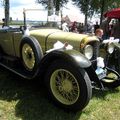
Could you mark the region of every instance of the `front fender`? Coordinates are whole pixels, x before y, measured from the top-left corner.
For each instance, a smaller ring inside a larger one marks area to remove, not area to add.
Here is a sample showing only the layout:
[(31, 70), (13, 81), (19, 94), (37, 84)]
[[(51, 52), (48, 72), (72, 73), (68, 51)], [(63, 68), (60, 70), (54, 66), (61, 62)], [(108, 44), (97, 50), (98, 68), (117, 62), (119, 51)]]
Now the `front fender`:
[[(66, 59), (71, 60), (71, 62), (73, 62), (77, 65), (82, 68), (89, 68), (87, 67), (91, 66), (91, 62), (81, 53), (75, 50), (65, 50), (67, 51), (63, 51), (63, 55)], [(65, 55), (66, 56), (64, 56), (64, 55)]]
[(84, 68), (89, 68), (87, 67), (91, 66), (91, 62), (82, 54), (79, 52), (75, 50), (66, 50), (60, 49), (62, 50), (55, 50), (46, 54), (41, 61), (42, 68), (43, 67), (47, 67), (48, 66), (54, 61), (58, 59), (61, 59), (69, 62), (72, 63), (77, 67)]

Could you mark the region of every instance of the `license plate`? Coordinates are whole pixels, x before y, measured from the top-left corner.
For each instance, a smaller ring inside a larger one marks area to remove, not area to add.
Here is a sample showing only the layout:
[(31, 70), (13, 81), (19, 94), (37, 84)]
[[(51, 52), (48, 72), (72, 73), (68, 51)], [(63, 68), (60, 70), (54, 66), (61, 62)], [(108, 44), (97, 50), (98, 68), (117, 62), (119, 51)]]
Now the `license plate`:
[(104, 79), (102, 78), (106, 77), (106, 73), (102, 73), (98, 75), (99, 80), (100, 79)]
[(96, 70), (96, 74), (97, 74), (99, 79), (104, 79), (102, 78), (106, 77), (106, 70), (105, 70), (101, 68), (97, 68)]

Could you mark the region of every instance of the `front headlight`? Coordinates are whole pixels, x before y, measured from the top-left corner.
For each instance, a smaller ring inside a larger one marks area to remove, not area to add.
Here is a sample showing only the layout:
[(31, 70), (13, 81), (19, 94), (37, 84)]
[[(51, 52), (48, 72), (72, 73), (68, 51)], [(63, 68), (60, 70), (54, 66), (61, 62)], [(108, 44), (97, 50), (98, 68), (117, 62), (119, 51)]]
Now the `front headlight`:
[(114, 44), (112, 43), (108, 43), (108, 47), (107, 50), (109, 54), (112, 54), (114, 50)]
[(93, 47), (90, 45), (86, 45), (84, 49), (84, 55), (90, 60), (93, 56)]

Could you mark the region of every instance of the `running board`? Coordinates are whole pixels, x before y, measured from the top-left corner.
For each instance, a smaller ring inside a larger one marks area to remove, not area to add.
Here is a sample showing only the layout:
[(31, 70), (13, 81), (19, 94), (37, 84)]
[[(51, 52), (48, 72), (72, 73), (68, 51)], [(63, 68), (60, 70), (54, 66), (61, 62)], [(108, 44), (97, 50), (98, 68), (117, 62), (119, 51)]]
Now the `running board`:
[(16, 68), (9, 67), (9, 66), (4, 64), (0, 62), (0, 66), (4, 67), (5, 68), (18, 75), (26, 79), (30, 79), (28, 80), (35, 78), (36, 76), (36, 74), (34, 74), (32, 75), (24, 70)]

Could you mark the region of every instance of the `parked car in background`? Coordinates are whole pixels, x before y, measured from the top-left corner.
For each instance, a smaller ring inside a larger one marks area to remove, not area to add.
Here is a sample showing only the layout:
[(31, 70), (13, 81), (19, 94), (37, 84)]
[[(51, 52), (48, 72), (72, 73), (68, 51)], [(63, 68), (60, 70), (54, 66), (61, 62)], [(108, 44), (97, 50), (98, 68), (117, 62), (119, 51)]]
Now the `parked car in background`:
[[(104, 68), (106, 68), (108, 72), (108, 76), (106, 77), (104, 78), (106, 79), (101, 80), (104, 82), (103, 80), (106, 80), (105, 83), (105, 84), (109, 86), (106, 87), (116, 88), (115, 87), (119, 85), (119, 83), (115, 83), (117, 82), (115, 79), (115, 81), (112, 79), (111, 78), (112, 76), (112, 78), (117, 78), (118, 75), (118, 79), (120, 75), (119, 68), (119, 61), (120, 57), (119, 59), (120, 52), (120, 48), (118, 46), (120, 45), (119, 42), (120, 40), (118, 39), (113, 40), (109, 39), (108, 40), (104, 40), (101, 44), (100, 42), (99, 51), (99, 56), (101, 56), (104, 60), (105, 65)], [(107, 79), (110, 79), (111, 79), (111, 81), (111, 83), (110, 80)], [(108, 81), (109, 83), (107, 83), (107, 80)]]
[[(76, 111), (84, 109), (89, 102), (91, 98), (92, 94), (92, 88), (106, 89), (104, 87), (118, 87), (120, 84), (120, 78), (119, 74), (112, 70), (107, 68), (104, 63), (103, 59), (99, 55), (99, 48), (98, 46), (100, 42), (97, 37), (85, 34), (80, 34), (69, 32), (65, 32), (57, 28), (56, 27), (57, 23), (53, 20), (51, 25), (48, 20), (46, 23), (38, 21), (30, 21), (26, 16), (27, 10), (24, 10), (24, 25), (17, 28), (13, 28), (11, 27), (0, 29), (0, 65), (26, 79), (38, 79), (44, 82), (49, 95), (52, 99), (54, 103), (58, 106), (71, 111)], [(111, 48), (108, 43), (107, 50), (111, 54)], [(99, 61), (103, 65), (99, 65)], [(112, 77), (111, 75), (112, 72)]]

